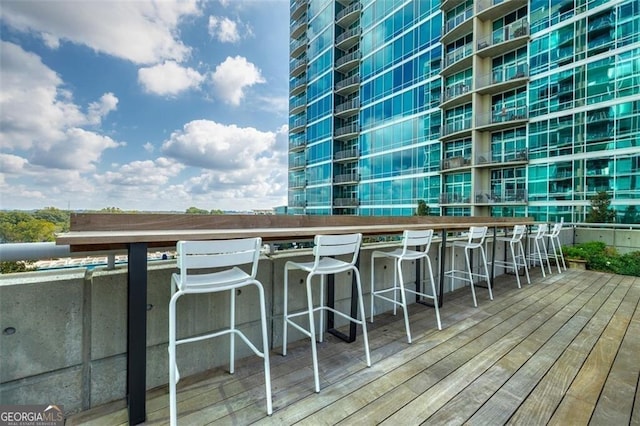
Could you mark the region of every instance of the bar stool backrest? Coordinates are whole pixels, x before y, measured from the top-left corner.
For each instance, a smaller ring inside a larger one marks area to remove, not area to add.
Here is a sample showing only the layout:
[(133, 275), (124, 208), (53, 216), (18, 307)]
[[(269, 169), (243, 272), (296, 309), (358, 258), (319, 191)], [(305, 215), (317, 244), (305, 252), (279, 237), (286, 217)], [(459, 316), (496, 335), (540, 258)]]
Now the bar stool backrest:
[(317, 267), (322, 257), (343, 255), (348, 254), (354, 254), (349, 264), (354, 266), (357, 260), (362, 239), (362, 234), (356, 233), (357, 234), (333, 235), (316, 235), (314, 239), (314, 244), (313, 253), (315, 257), (315, 264), (314, 269)]
[(554, 238), (558, 237), (562, 227), (562, 223), (555, 223), (552, 229), (551, 233), (551, 237)]
[(469, 237), (468, 242), (469, 245), (482, 245), (484, 242), (488, 228), (486, 226), (480, 227), (475, 227), (470, 227), (468, 237)]
[[(256, 277), (260, 253), (261, 243), (261, 237), (219, 241), (215, 240), (211, 241), (179, 241), (177, 244), (177, 265), (180, 270), (181, 277), (187, 277), (190, 275), (197, 275), (199, 269), (202, 272), (206, 269), (230, 267), (251, 264), (251, 269), (250, 276), (253, 280)], [(189, 287), (189, 279), (182, 279), (185, 285), (185, 289)]]
[(421, 251), (428, 254), (430, 247), (434, 231), (431, 229), (427, 230), (405, 230), (403, 233), (403, 248), (402, 255), (404, 256), (408, 250), (412, 250), (411, 247), (418, 246), (422, 246), (423, 248)]
[(521, 240), (524, 236), (526, 232), (526, 225), (515, 225), (513, 229), (512, 241), (517, 241)]
[(537, 232), (535, 236), (535, 239), (542, 239), (544, 238), (544, 234), (546, 234), (548, 230), (548, 225), (543, 223), (544, 224), (539, 224), (538, 227)]

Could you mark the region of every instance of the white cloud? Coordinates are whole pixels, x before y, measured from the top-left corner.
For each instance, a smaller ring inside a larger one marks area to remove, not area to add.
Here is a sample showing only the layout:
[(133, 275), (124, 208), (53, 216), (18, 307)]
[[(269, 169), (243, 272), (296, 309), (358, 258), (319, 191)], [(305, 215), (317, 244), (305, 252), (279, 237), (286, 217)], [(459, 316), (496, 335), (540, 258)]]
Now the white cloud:
[(260, 70), (253, 63), (248, 62), (246, 58), (239, 56), (233, 58), (227, 57), (225, 61), (217, 66), (212, 76), (213, 83), (218, 93), (223, 99), (227, 103), (234, 105), (239, 105), (245, 93), (245, 89), (259, 83), (265, 83), (266, 81), (262, 76)]
[(279, 146), (286, 146), (287, 134), (286, 126), (275, 132), (263, 132), (251, 127), (243, 128), (232, 125), (227, 125), (205, 120), (188, 122), (181, 131), (175, 131), (163, 145), (162, 150), (165, 155), (190, 166), (206, 169), (199, 175), (191, 178), (174, 189), (180, 193), (189, 194), (193, 203), (200, 202), (204, 204), (204, 208), (248, 209), (266, 205), (277, 205), (286, 204), (287, 175), (287, 161), (286, 150), (280, 150)]
[(144, 144), (143, 147), (147, 152), (152, 153), (155, 151), (155, 147), (152, 143), (148, 142)]
[(233, 21), (226, 17), (209, 16), (208, 30), (210, 35), (221, 42), (234, 43), (240, 41), (240, 36), (237, 22)]
[[(106, 93), (96, 102), (90, 103), (85, 114), (82, 108), (74, 103), (70, 92), (62, 88), (63, 82), (57, 74), (42, 63), (39, 57), (12, 43), (1, 41), (0, 52), (0, 63), (2, 63), (2, 91), (0, 98), (0, 142), (4, 151), (24, 150), (31, 153), (32, 160), (40, 164), (52, 163), (56, 167), (68, 168), (70, 164), (65, 163), (75, 154), (75, 167), (82, 171), (88, 168), (87, 164), (98, 160), (102, 150), (121, 145), (112, 140), (91, 131), (81, 129), (82, 126), (95, 126), (100, 124), (105, 115), (117, 108), (118, 99), (113, 93)], [(53, 154), (46, 158), (46, 153)]]
[(168, 61), (152, 67), (142, 68), (138, 71), (138, 80), (147, 92), (159, 95), (176, 95), (191, 88), (197, 88), (205, 77), (192, 68), (182, 67), (174, 61)]
[(250, 171), (257, 158), (265, 154), (269, 154), (276, 142), (275, 134), (271, 132), (263, 132), (251, 127), (241, 128), (234, 125), (226, 125), (207, 120), (197, 120), (187, 123), (181, 131), (174, 132), (162, 147), (163, 153), (188, 165), (216, 170), (242, 170)]
[(110, 185), (136, 187), (139, 191), (141, 187), (156, 187), (164, 185), (168, 183), (169, 179), (179, 174), (184, 167), (183, 165), (173, 160), (161, 157), (153, 161), (152, 160), (142, 161), (135, 161), (122, 165), (115, 171), (110, 171), (100, 175), (96, 176), (96, 180), (102, 185)]
[(48, 47), (55, 49), (64, 41), (87, 46), (96, 51), (141, 64), (157, 63), (166, 60), (183, 61), (190, 53), (190, 49), (179, 40), (176, 28), (183, 17), (200, 13), (197, 0), (171, 1), (139, 1), (7, 1), (2, 4), (3, 20), (12, 27), (23, 32), (33, 32), (39, 35)]

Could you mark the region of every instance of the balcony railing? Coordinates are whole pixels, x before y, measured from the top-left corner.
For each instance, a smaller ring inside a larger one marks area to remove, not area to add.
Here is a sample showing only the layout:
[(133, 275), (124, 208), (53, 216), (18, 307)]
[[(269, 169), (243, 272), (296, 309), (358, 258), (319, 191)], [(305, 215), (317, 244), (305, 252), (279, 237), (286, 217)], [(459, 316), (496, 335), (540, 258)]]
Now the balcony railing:
[(445, 158), (441, 162), (441, 170), (445, 170), (464, 167), (471, 165), (471, 157), (456, 156), (458, 157)]
[(359, 124), (357, 123), (352, 123), (335, 129), (335, 136), (342, 136), (350, 134), (358, 133), (359, 131)]
[(334, 177), (334, 183), (340, 184), (341, 183), (355, 183), (359, 181), (360, 179), (360, 174), (356, 172), (351, 172), (353, 173), (339, 174)]
[(443, 103), (449, 100), (467, 93), (471, 92), (471, 80), (469, 80), (462, 82), (456, 84), (445, 88), (442, 99), (443, 99)]
[(505, 190), (501, 191), (483, 190), (475, 192), (475, 203), (481, 204), (502, 203), (523, 203), (527, 202), (527, 194), (525, 190)]
[(476, 165), (491, 164), (503, 163), (516, 162), (524, 162), (528, 161), (528, 149), (521, 149), (519, 150), (514, 150), (495, 153), (485, 152), (481, 152), (476, 154)]
[(446, 123), (443, 127), (441, 132), (443, 136), (471, 129), (472, 125), (472, 117), (466, 117), (453, 122)]
[(360, 76), (359, 74), (355, 74), (341, 80), (336, 83), (335, 88), (336, 92), (338, 92), (350, 86), (357, 85), (361, 84), (360, 83)]
[(439, 199), (440, 204), (470, 204), (470, 195), (463, 193), (441, 193)]
[(520, 37), (529, 36), (529, 22), (524, 18), (513, 23), (508, 26), (494, 32), (491, 36), (479, 39), (477, 47), (478, 50), (482, 50), (491, 46), (506, 42)]
[(525, 105), (520, 107), (504, 108), (499, 111), (495, 111), (489, 114), (478, 114), (476, 117), (476, 126), (479, 127), (495, 124), (524, 120), (528, 119), (528, 109)]
[(350, 23), (356, 20), (356, 16), (359, 16), (362, 6), (360, 2), (356, 1), (336, 14), (336, 18), (335, 19), (337, 24), (344, 25)]
[(473, 6), (470, 6), (465, 10), (447, 20), (444, 25), (442, 33), (443, 35), (447, 33), (453, 29), (469, 19), (473, 16)]
[(528, 77), (529, 75), (529, 69), (528, 64), (518, 64), (493, 70), (491, 73), (480, 76), (477, 81), (477, 87), (480, 88), (502, 83)]
[(468, 44), (452, 50), (444, 54), (443, 68), (446, 68), (451, 65), (469, 56), (473, 53), (473, 45), (469, 42)]
[(348, 198), (335, 198), (334, 201), (334, 206), (339, 207), (357, 207), (359, 204), (359, 199), (356, 197), (350, 197)]
[(359, 156), (359, 152), (358, 148), (350, 148), (350, 149), (338, 151), (334, 154), (334, 159), (337, 160), (341, 160), (351, 158), (356, 158)]
[(360, 98), (358, 97), (354, 97), (354, 98), (348, 101), (342, 103), (336, 106), (335, 111), (336, 115), (346, 111), (360, 108)]
[(360, 51), (357, 51), (344, 55), (336, 60), (335, 68), (340, 68), (351, 62), (358, 61), (361, 59), (361, 53)]
[(307, 162), (306, 163), (306, 159), (304, 156), (300, 156), (292, 159), (290, 164), (290, 168), (302, 168), (306, 166)]

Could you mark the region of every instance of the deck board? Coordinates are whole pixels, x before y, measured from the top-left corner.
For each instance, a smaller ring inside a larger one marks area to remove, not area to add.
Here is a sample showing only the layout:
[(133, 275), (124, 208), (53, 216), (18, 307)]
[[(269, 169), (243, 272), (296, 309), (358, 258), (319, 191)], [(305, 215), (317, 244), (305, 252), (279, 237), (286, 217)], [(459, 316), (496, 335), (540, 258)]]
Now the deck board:
[[(264, 381), (261, 359), (254, 357), (238, 360), (235, 374), (231, 375), (222, 368), (183, 379), (178, 386), (179, 423), (191, 425), (224, 424), (242, 425), (337, 424), (351, 425), (390, 424), (595, 424), (640, 424), (640, 363), (636, 360), (640, 349), (640, 279), (588, 271), (571, 270), (542, 277), (537, 267), (532, 274), (532, 283), (516, 289), (513, 274), (497, 277), (493, 302), (484, 291), (478, 291), (478, 308), (473, 307), (469, 288), (464, 288), (446, 295), (442, 315), (443, 331), (436, 330), (433, 309), (415, 303), (409, 309), (413, 343), (407, 344), (402, 315), (380, 314), (368, 326), (373, 367), (366, 368), (361, 335), (354, 344), (347, 344), (328, 334), (318, 346), (321, 386), (319, 395), (314, 392), (309, 341), (294, 342), (284, 358), (277, 347), (270, 352), (274, 414), (269, 417), (265, 414)], [(126, 407), (123, 400), (68, 417), (67, 424), (127, 424)], [(166, 386), (147, 392), (147, 424), (168, 424), (168, 396)]]

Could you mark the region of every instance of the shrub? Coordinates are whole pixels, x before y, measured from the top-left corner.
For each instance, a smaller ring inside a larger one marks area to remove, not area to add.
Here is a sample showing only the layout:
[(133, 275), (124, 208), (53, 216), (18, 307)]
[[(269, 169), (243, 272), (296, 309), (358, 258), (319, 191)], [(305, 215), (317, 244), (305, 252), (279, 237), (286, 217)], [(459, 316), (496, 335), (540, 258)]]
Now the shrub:
[(614, 247), (607, 247), (605, 243), (598, 241), (593, 241), (573, 246), (567, 246), (563, 247), (563, 252), (566, 259), (580, 259), (585, 260), (587, 269), (613, 273), (624, 275), (640, 276), (640, 251), (620, 255)]

